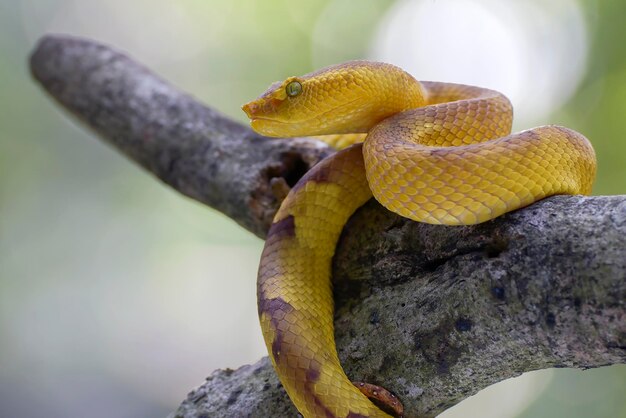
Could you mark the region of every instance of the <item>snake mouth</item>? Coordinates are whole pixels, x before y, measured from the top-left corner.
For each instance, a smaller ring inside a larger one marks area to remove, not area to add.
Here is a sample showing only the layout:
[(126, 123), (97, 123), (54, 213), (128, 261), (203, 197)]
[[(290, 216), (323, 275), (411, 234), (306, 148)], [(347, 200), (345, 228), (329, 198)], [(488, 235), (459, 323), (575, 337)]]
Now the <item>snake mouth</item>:
[(296, 120), (291, 119), (287, 121), (283, 121), (271, 116), (263, 116), (276, 109), (277, 104), (272, 101), (267, 101), (263, 102), (259, 99), (247, 103), (241, 106), (241, 108), (251, 121), (256, 119), (270, 121), (283, 124), (292, 123), (306, 123), (316, 119), (324, 117), (331, 113), (339, 111), (351, 106), (358, 102), (360, 98), (356, 98), (347, 102), (328, 109), (320, 113), (304, 119)]
[[(356, 98), (347, 102), (308, 117), (296, 120), (292, 118), (286, 118), (282, 115), (277, 115), (267, 114), (266, 107), (264, 104), (257, 101), (250, 102), (243, 105), (242, 109), (250, 119), (250, 125), (254, 131), (263, 135), (273, 137), (291, 137), (300, 135), (307, 136), (328, 134), (329, 127), (333, 126), (326, 123), (327, 119), (332, 115), (337, 113), (341, 114), (343, 110), (352, 106), (360, 100)], [(366, 132), (368, 130), (360, 130), (357, 132), (349, 132), (354, 133)]]
[(289, 129), (290, 124), (273, 119), (267, 118), (254, 118), (250, 120), (250, 125), (253, 130), (258, 133), (265, 136), (272, 137), (284, 137), (286, 133), (285, 128)]
[(265, 117), (254, 117), (249, 119), (251, 123), (259, 121), (274, 123), (281, 124), (286, 125), (284, 124), (292, 123), (278, 120), (276, 119)]

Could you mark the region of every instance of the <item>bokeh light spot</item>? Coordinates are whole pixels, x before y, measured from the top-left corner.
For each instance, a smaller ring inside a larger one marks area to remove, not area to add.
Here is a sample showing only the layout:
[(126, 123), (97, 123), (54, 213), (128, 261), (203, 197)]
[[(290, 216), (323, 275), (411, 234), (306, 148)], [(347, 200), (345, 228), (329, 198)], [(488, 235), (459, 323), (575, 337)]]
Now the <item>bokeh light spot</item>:
[(410, 72), (418, 79), (455, 82), (483, 86), (501, 91), (511, 99), (515, 108), (517, 126), (547, 122), (547, 115), (563, 104), (574, 92), (584, 74), (588, 46), (586, 26), (578, 3), (574, 0), (507, 2), (492, 0), (403, 1), (395, 4), (382, 21), (371, 52), (371, 58), (396, 64)]

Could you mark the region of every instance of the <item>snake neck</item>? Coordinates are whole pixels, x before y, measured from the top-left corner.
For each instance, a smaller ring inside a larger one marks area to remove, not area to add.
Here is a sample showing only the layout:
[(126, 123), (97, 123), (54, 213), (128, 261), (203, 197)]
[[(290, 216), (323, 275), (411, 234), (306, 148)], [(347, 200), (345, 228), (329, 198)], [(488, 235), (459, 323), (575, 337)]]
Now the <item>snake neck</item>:
[[(332, 111), (322, 113), (319, 118), (323, 124), (324, 134), (366, 133), (383, 120), (393, 115), (407, 110), (425, 106), (427, 102), (426, 92), (422, 84), (405, 71), (393, 65), (384, 63), (363, 61), (353, 61), (318, 71), (307, 75), (320, 86), (319, 90), (324, 92), (336, 102)], [(323, 86), (335, 86), (339, 83), (345, 83), (345, 88), (336, 89)]]

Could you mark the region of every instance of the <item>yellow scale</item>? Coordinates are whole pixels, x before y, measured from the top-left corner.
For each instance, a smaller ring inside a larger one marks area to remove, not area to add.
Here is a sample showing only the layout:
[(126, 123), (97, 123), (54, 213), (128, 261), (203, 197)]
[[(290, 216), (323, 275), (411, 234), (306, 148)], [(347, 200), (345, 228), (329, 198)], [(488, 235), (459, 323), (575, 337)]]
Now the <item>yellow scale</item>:
[(353, 212), (373, 196), (388, 209), (415, 221), (448, 225), (468, 225), (486, 221), (554, 194), (590, 194), (596, 171), (595, 153), (589, 141), (579, 133), (559, 126), (545, 126), (511, 135), (512, 107), (506, 96), (492, 90), (449, 83), (419, 82), (406, 72), (390, 64), (354, 60), (273, 85), (257, 99), (243, 106), (253, 129), (263, 135), (276, 137), (315, 136), (338, 148), (350, 147), (322, 161), (306, 174), (283, 201), (269, 232), (261, 260), (258, 279), (259, 316), (269, 355), (284, 387), (298, 410), (306, 417), (390, 417), (365, 396), (375, 396), (395, 415), (401, 415), (401, 404), (383, 388), (365, 385), (357, 387), (346, 376), (338, 360), (334, 339), (331, 262), (341, 230)]

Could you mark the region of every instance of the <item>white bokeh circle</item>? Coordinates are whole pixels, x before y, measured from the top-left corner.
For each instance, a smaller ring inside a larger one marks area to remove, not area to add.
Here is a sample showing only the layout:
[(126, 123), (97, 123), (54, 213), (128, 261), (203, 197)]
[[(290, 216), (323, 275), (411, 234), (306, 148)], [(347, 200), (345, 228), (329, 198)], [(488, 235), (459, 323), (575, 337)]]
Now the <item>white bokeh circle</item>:
[(575, 0), (556, 0), (548, 2), (543, 0), (511, 1), (490, 0), (401, 0), (391, 7), (379, 26), (369, 58), (396, 64), (420, 79), (465, 83), (496, 89), (507, 95), (513, 103), (516, 114), (516, 126), (522, 127), (526, 124), (547, 123), (549, 114), (563, 104), (574, 92), (584, 74), (588, 47), (587, 30), (580, 6)]

